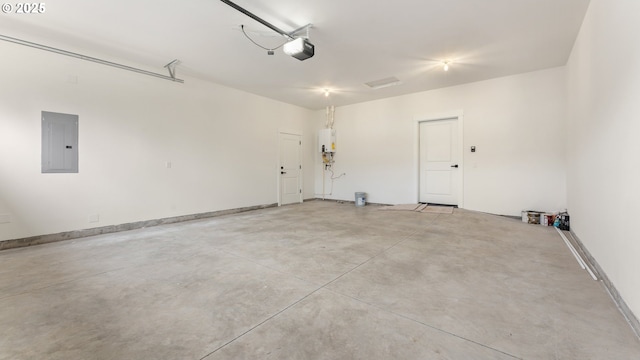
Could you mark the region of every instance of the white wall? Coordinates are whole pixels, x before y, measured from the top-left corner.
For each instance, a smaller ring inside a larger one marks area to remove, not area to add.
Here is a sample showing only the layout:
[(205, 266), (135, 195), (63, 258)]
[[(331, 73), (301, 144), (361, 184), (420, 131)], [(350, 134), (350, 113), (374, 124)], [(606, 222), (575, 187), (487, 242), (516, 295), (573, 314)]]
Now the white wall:
[(637, 38), (640, 31), (640, 2), (633, 0), (592, 0), (580, 33), (567, 66), (568, 75), (569, 117), (567, 132), (568, 144), (568, 205), (571, 217), (571, 227), (603, 269), (629, 307), (636, 315), (640, 314), (640, 242), (638, 238), (638, 206), (640, 202), (640, 169), (638, 158), (640, 153), (640, 43)]
[[(0, 41), (3, 71), (0, 90), (0, 214), (11, 215), (12, 223), (0, 224), (0, 240), (12, 239), (124, 223), (272, 203), (277, 203), (278, 131), (283, 128), (304, 132), (304, 164), (313, 164), (314, 133), (311, 128), (312, 111), (186, 77), (184, 85)], [(42, 110), (79, 115), (79, 174), (40, 174), (41, 133), (40, 115)], [(313, 197), (313, 171), (311, 165), (304, 178), (306, 199)], [(88, 223), (88, 216), (99, 213), (99, 223)], [(172, 162), (172, 169), (165, 168), (166, 161)], [(77, 77), (77, 83), (68, 80)]]
[[(337, 132), (336, 174), (347, 172), (347, 176), (334, 181), (333, 194), (326, 198), (354, 201), (354, 191), (365, 191), (369, 202), (391, 204), (414, 203), (418, 200), (417, 145), (418, 138), (416, 118), (457, 111), (463, 111), (464, 139), (463, 167), (464, 175), (464, 208), (498, 214), (519, 216), (522, 210), (558, 211), (566, 208), (565, 145), (566, 100), (564, 67), (546, 70), (413, 94), (337, 108), (335, 116), (335, 128)], [(322, 168), (319, 155), (316, 148), (316, 193), (322, 193)], [(323, 128), (325, 122), (324, 111), (316, 112), (316, 129)], [(477, 153), (471, 153), (469, 149), (473, 145), (477, 147)], [(330, 181), (327, 176), (327, 194), (330, 190)]]

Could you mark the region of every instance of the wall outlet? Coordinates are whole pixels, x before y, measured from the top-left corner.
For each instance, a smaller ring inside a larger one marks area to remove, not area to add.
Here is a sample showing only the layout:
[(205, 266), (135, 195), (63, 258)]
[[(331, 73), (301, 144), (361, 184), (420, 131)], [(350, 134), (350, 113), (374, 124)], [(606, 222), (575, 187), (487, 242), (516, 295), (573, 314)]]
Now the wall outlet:
[(88, 216), (88, 222), (91, 223), (95, 223), (99, 222), (99, 214), (93, 214)]
[(166, 164), (165, 163), (167, 169), (168, 169), (172, 168), (172, 164), (171, 161), (167, 161)]
[(0, 224), (9, 223), (11, 223), (12, 222), (11, 215), (9, 214), (0, 214)]

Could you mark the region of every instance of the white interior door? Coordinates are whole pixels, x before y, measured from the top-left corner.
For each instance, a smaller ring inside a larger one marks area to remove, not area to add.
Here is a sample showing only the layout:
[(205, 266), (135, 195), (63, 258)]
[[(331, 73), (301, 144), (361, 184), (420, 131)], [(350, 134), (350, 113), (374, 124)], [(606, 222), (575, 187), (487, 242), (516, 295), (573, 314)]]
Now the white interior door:
[(282, 133), (280, 135), (280, 156), (279, 183), (280, 205), (302, 202), (302, 181), (301, 176), (302, 172), (301, 163), (301, 135)]
[(462, 170), (458, 166), (458, 119), (446, 119), (445, 120), (425, 121), (419, 123), (419, 202), (452, 205), (458, 205), (459, 176), (458, 172)]

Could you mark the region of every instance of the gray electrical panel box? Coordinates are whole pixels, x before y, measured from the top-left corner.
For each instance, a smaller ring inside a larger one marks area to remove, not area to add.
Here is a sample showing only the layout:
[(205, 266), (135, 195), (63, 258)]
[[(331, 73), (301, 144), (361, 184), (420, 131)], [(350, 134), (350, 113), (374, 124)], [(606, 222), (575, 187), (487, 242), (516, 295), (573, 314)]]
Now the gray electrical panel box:
[(78, 173), (78, 123), (79, 119), (78, 115), (66, 114), (52, 112), (42, 111), (42, 162), (41, 173)]

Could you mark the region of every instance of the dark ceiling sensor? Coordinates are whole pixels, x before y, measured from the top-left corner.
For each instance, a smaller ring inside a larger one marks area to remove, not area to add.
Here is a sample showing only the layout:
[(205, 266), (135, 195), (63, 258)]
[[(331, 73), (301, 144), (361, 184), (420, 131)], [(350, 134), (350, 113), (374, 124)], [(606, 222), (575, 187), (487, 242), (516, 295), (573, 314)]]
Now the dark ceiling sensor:
[[(313, 25), (309, 24), (304, 26), (289, 33), (285, 32), (277, 27), (259, 17), (229, 0), (220, 0), (224, 3), (262, 24), (281, 35), (290, 40), (287, 43), (283, 44), (283, 51), (287, 54), (299, 60), (304, 60), (314, 56), (314, 45), (308, 41), (307, 37), (295, 37), (295, 34), (306, 29), (308, 36), (308, 29)], [(269, 55), (272, 55), (274, 49), (267, 49)], [(263, 47), (257, 44), (256, 45)]]

